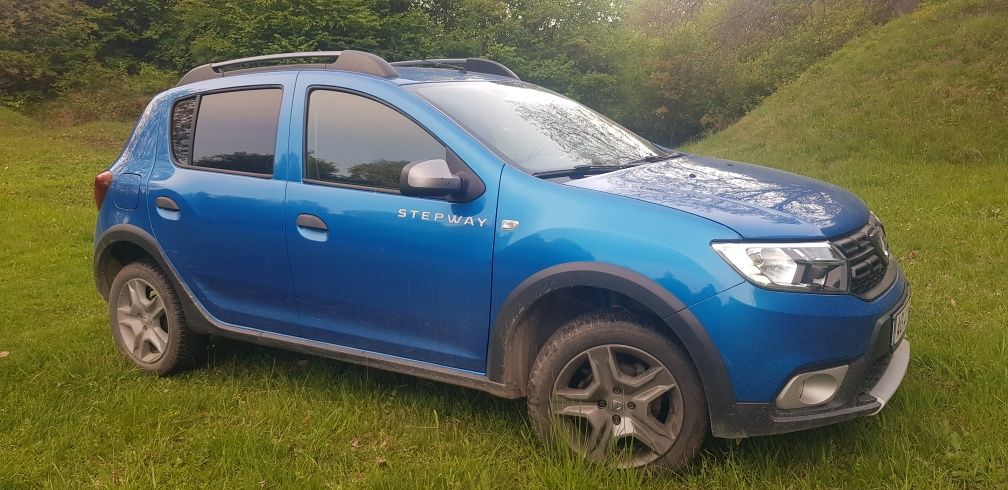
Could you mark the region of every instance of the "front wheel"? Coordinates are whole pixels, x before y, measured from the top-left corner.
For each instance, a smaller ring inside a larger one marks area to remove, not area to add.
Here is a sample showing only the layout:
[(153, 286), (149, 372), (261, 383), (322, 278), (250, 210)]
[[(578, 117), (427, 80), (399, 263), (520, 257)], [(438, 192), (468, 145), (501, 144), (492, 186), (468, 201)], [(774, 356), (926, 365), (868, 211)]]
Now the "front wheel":
[(570, 322), (553, 334), (540, 351), (530, 374), (528, 393), (529, 416), (539, 437), (548, 441), (556, 441), (592, 462), (607, 463), (620, 468), (658, 467), (679, 470), (696, 455), (707, 433), (708, 419), (705, 398), (696, 372), (685, 353), (661, 334), (622, 312), (603, 312), (585, 315)]

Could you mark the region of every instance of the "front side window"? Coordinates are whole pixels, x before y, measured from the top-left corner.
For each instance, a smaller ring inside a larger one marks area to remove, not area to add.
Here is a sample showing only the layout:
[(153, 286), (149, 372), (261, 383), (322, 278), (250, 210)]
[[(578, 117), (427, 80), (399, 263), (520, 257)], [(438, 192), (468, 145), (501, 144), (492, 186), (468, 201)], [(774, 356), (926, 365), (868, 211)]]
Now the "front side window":
[[(273, 175), (275, 148), (283, 90), (278, 89), (254, 89), (206, 94), (182, 100), (175, 104), (172, 115), (171, 138), (173, 155), (178, 163), (198, 167), (262, 175)], [(191, 121), (195, 115), (195, 125)]]
[(447, 151), (443, 145), (409, 118), (382, 103), (359, 95), (329, 90), (313, 90), (309, 97), (306, 136), (305, 180), (360, 186), (389, 190), (398, 190), (401, 170), (409, 163), (437, 159), (446, 159)]
[(520, 82), (487, 82), (458, 82), (415, 84), (407, 87), (430, 102), (476, 136), (505, 160), (531, 173), (565, 170), (581, 166), (617, 166), (651, 157), (663, 156), (665, 152), (609, 119), (574, 101), (533, 85)]

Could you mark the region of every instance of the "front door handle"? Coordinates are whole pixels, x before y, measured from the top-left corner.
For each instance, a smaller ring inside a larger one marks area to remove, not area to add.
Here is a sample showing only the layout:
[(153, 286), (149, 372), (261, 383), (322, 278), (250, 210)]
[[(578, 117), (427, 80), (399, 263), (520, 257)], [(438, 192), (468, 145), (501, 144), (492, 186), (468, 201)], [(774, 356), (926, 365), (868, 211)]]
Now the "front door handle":
[(157, 208), (167, 211), (178, 212), (180, 211), (180, 208), (176, 202), (172, 199), (164, 196), (159, 196), (161, 197), (157, 197), (155, 203)]
[(297, 227), (323, 232), (328, 231), (328, 227), (322, 219), (316, 216), (309, 214), (299, 214), (297, 218)]

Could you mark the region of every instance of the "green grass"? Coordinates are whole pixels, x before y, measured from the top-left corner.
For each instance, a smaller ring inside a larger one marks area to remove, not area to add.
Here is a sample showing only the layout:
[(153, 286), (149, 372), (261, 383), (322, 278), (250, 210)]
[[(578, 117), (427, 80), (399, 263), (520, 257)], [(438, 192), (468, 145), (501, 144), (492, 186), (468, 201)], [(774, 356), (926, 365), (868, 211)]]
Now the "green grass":
[(90, 180), (114, 158), (130, 127), (120, 123), (100, 123), (55, 130), (7, 111), (0, 111), (0, 350), (10, 354), (0, 359), (0, 487), (72, 486), (355, 487), (658, 488), (878, 488), (885, 487), (1002, 488), (1008, 485), (1008, 280), (1008, 142), (1008, 6), (1003, 2), (954, 1), (927, 5), (853, 43), (776, 94), (734, 127), (694, 146), (693, 151), (768, 164), (837, 183), (862, 195), (886, 222), (892, 244), (915, 287), (910, 335), (915, 351), (905, 385), (882, 415), (813, 431), (713, 445), (686, 473), (649, 475), (595, 468), (545, 450), (534, 441), (521, 402), (503, 401), (475, 392), (336, 362), (218, 340), (204, 368), (165, 380), (141, 375), (119, 357), (108, 331), (105, 306), (94, 290), (90, 269), (94, 212)]

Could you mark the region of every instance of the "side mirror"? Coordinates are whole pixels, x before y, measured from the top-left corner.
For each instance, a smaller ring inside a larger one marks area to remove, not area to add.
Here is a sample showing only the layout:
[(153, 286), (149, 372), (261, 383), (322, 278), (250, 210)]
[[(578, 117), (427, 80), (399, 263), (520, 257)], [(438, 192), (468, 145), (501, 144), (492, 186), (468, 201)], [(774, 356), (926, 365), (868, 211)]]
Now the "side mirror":
[(411, 163), (403, 167), (400, 179), (400, 193), (409, 196), (419, 196), (440, 197), (456, 195), (462, 192), (464, 188), (464, 183), (461, 177), (452, 173), (447, 162), (443, 158)]

